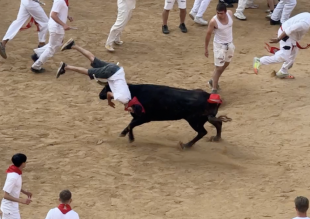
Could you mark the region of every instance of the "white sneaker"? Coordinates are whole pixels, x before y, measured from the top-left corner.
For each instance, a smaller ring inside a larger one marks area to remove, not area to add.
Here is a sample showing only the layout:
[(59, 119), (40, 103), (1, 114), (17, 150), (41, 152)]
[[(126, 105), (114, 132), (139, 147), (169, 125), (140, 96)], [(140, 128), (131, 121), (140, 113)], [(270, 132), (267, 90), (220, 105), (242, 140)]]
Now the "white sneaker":
[(105, 47), (108, 51), (113, 52), (115, 51), (113, 47), (110, 45), (105, 45)]
[(115, 41), (113, 42), (117, 45), (121, 45), (125, 42), (121, 41)]
[(244, 20), (246, 20), (246, 16), (241, 12), (235, 12), (234, 15), (237, 19)]
[(204, 20), (202, 17), (198, 17), (196, 16), (194, 20), (195, 23), (202, 25), (208, 25), (208, 21)]
[(195, 13), (191, 11), (189, 14), (189, 15), (193, 21), (195, 18), (197, 13)]
[(266, 13), (270, 13), (271, 11), (272, 10), (268, 9), (264, 12)]
[(268, 12), (270, 13), (265, 17), (267, 18), (271, 18), (272, 14), (272, 12)]

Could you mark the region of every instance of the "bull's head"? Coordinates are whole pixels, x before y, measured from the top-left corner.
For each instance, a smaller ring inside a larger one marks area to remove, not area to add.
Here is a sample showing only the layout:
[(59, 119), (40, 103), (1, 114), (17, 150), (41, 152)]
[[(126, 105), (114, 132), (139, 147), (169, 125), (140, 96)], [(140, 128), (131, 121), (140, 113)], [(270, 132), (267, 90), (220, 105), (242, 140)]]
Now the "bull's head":
[(100, 93), (99, 96), (100, 99), (105, 100), (107, 99), (107, 92), (111, 91), (110, 87), (109, 87), (108, 83), (102, 82), (100, 83), (104, 83), (104, 85), (102, 84), (100, 85), (104, 86), (104, 87)]

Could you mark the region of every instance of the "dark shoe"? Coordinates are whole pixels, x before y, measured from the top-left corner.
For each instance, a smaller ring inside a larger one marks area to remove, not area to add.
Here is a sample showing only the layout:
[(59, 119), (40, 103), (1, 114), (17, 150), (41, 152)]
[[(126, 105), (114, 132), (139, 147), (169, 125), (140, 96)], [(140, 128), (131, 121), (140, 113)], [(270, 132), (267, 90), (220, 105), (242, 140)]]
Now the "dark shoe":
[(224, 3), (225, 4), (227, 8), (231, 8), (234, 7), (232, 3), (229, 2), (229, 4), (227, 1), (223, 0), (219, 0), (219, 3)]
[(179, 25), (179, 27), (183, 33), (187, 33), (187, 29), (184, 23), (183, 23)]
[(1, 41), (0, 44), (0, 55), (5, 59), (7, 59), (7, 57), (6, 53), (5, 48), (2, 43)]
[(280, 25), (282, 23), (279, 21), (275, 21), (270, 18), (270, 25)]
[(75, 43), (72, 37), (71, 39), (70, 39), (64, 44), (63, 45), (61, 49), (61, 51), (67, 50), (71, 49), (74, 44), (75, 46)]
[(165, 34), (169, 34), (170, 31), (169, 30), (167, 25), (163, 25), (162, 28), (162, 32)]
[(65, 74), (66, 71), (65, 70), (66, 65), (63, 61), (62, 63), (61, 61), (60, 66), (57, 71), (56, 76), (56, 78), (59, 78), (60, 75)]
[(31, 71), (34, 73), (38, 73), (36, 74), (40, 73), (44, 73), (46, 71), (44, 70), (46, 69), (42, 68), (39, 70), (35, 69), (31, 67)]
[(32, 62), (36, 62), (39, 58), (35, 52), (32, 56), (31, 54), (31, 59), (34, 61)]

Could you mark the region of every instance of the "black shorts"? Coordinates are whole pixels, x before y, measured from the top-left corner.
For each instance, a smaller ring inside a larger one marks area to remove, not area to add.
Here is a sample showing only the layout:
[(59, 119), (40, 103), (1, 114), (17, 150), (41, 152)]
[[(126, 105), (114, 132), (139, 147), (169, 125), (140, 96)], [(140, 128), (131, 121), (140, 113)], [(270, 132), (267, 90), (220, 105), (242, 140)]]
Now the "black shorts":
[(119, 66), (113, 63), (103, 62), (105, 61), (100, 60), (95, 57), (94, 61), (90, 65), (94, 68), (88, 69), (88, 74), (90, 78), (90, 79), (94, 79), (94, 75), (97, 78), (106, 79), (110, 78), (113, 75), (121, 68)]

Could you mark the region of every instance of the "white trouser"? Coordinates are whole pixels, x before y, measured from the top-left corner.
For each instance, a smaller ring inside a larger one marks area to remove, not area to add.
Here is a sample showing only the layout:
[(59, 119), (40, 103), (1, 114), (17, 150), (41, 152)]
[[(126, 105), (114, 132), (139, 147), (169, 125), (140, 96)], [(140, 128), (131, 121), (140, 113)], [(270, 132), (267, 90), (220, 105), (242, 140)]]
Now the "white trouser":
[(196, 13), (196, 16), (199, 17), (203, 17), (204, 12), (205, 12), (209, 5), (211, 1), (212, 0), (195, 0), (193, 7), (191, 10), (191, 12)]
[(55, 54), (55, 53), (62, 45), (64, 37), (64, 34), (58, 34), (54, 32), (50, 32), (49, 41), (49, 43), (45, 45), (46, 46), (40, 48), (34, 49), (34, 51), (37, 55), (39, 58), (31, 67), (37, 70), (40, 70), (45, 62)]
[(254, 0), (239, 0), (238, 2), (238, 6), (236, 10), (236, 12), (240, 12), (243, 13), (246, 7), (246, 5), (252, 5)]
[(38, 4), (36, 6), (30, 5), (32, 6), (25, 6), (21, 3), (20, 8), (16, 20), (12, 22), (3, 39), (4, 40), (12, 40), (20, 30), (28, 19), (29, 19), (31, 15), (39, 25), (40, 30), (38, 33), (39, 42), (45, 42), (48, 24), (48, 18), (44, 11), (42, 7)]
[(117, 18), (115, 23), (112, 27), (110, 31), (110, 33), (107, 40), (106, 45), (112, 45), (114, 41), (120, 41), (121, 34), (126, 25), (130, 19), (132, 15), (132, 10), (134, 9), (129, 9), (126, 3), (126, 1), (118, 0), (118, 11)]
[(277, 5), (272, 14), (271, 19), (275, 21), (279, 21), (282, 23), (283, 23), (290, 18), (290, 16), (297, 3), (296, 0), (281, 0)]
[[(285, 43), (282, 39), (280, 42), (280, 50), (275, 53), (275, 55), (271, 56), (265, 56), (261, 58), (260, 57), (260, 62), (262, 65), (266, 65), (279, 63), (283, 63), (283, 64), (280, 71), (284, 74), (288, 74), (288, 70), (293, 64), (295, 60), (299, 50), (296, 46), (296, 41), (295, 41), (290, 38), (288, 38)], [(283, 31), (279, 27), (278, 34), (278, 38), (282, 33)], [(290, 47), (290, 49), (286, 50), (282, 47)]]

